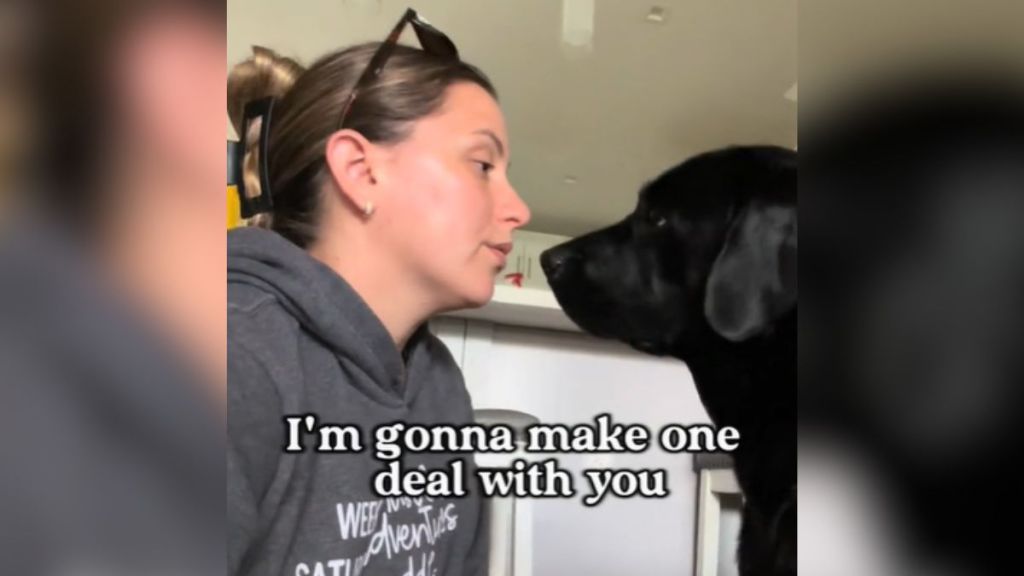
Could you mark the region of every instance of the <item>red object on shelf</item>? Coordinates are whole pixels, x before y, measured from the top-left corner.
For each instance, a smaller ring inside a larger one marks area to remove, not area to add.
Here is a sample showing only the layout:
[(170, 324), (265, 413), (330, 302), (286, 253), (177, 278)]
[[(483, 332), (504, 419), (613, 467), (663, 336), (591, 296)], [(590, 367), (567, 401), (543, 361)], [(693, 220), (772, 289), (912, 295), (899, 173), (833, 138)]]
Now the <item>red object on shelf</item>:
[(508, 273), (504, 277), (507, 281), (511, 281), (511, 283), (517, 287), (522, 287), (523, 275), (522, 273)]

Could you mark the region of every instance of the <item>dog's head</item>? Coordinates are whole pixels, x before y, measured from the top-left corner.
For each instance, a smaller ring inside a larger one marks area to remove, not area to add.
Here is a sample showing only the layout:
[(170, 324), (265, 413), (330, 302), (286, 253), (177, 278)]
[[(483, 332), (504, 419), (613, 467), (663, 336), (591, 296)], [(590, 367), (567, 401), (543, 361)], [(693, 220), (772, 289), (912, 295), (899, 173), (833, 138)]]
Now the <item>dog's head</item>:
[(549, 249), (541, 255), (541, 265), (561, 306), (575, 323), (595, 336), (620, 340), (651, 354), (671, 354), (679, 344), (709, 335), (738, 343), (768, 331), (775, 320), (795, 307), (797, 296), (797, 171), (796, 152), (773, 146), (731, 147), (698, 155), (667, 171), (641, 190), (635, 210), (621, 221)]

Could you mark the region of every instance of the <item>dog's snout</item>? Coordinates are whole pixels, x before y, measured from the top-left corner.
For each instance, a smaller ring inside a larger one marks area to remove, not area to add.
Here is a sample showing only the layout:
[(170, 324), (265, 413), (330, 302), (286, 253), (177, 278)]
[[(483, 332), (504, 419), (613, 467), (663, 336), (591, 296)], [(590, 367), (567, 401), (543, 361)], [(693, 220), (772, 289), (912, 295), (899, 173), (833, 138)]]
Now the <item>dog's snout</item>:
[(567, 262), (573, 257), (573, 251), (560, 247), (555, 247), (544, 251), (540, 257), (541, 267), (548, 278), (551, 279), (559, 275), (566, 267)]

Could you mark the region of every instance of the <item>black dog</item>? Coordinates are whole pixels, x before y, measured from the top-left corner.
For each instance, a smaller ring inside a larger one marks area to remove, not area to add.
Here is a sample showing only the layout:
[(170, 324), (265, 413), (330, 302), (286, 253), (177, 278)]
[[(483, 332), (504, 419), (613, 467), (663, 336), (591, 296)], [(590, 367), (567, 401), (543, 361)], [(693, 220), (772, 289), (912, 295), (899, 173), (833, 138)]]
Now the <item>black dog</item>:
[(740, 432), (739, 448), (732, 454), (745, 505), (737, 560), (743, 576), (796, 575), (797, 154), (792, 150), (769, 146), (736, 146), (700, 154), (665, 172), (642, 189), (636, 209), (621, 222), (549, 249), (541, 257), (542, 266), (559, 303), (574, 322), (594, 336), (622, 341), (645, 353), (679, 358), (688, 364), (707, 412), (718, 427), (735, 426)]

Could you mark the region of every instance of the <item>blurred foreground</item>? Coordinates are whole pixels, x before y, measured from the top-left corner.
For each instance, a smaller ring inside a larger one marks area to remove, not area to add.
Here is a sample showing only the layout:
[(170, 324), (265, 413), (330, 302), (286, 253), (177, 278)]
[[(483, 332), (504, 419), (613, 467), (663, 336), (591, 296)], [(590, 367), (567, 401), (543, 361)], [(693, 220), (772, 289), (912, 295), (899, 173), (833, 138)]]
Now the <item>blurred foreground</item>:
[[(223, 367), (225, 353), (224, 6), (215, 2), (154, 0), (0, 2), (0, 459), (0, 574), (223, 574)], [(1016, 517), (1024, 401), (1024, 169), (1024, 4), (1008, 2), (884, 1), (812, 2), (801, 5), (801, 217), (803, 221), (801, 362), (800, 567), (807, 576), (912, 574), (975, 575), (1014, 573), (1017, 529), (999, 522)]]
[(225, 325), (224, 163), (224, 6), (216, 2), (81, 1), (0, 2), (0, 462), (0, 574), (224, 574), (223, 377)]
[(1015, 460), (1024, 447), (1024, 159), (1024, 4), (1004, 2), (870, 2), (815, 2), (801, 7), (801, 305), (799, 401), (801, 412), (799, 555), (801, 573), (815, 576), (920, 574), (981, 575), (1015, 573), (1019, 529), (1013, 524), (1023, 501), (1015, 489), (1024, 478)]

